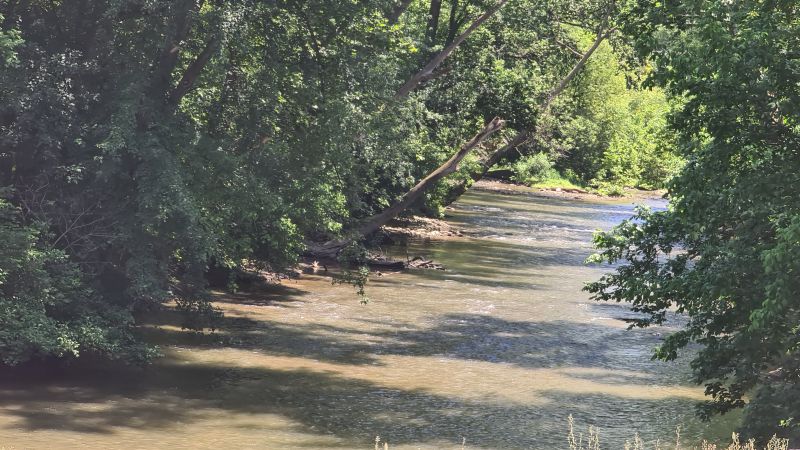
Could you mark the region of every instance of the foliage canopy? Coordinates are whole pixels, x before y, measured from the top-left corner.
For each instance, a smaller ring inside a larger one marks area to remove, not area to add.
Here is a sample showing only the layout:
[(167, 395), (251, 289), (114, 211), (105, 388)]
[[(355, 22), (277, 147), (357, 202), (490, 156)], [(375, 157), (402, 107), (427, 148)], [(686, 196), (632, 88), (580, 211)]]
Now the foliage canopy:
[[(485, 0), (409, 1), (308, 1), (116, 0), (22, 1), (0, 2), (0, 180), (3, 214), (2, 304), (4, 332), (0, 336), (3, 362), (14, 364), (35, 357), (94, 354), (140, 362), (153, 353), (136, 336), (137, 319), (170, 299), (195, 316), (187, 325), (202, 327), (214, 314), (206, 296), (206, 272), (212, 268), (236, 268), (246, 264), (282, 268), (296, 260), (308, 240), (332, 240), (387, 207), (450, 155), (492, 116), (504, 117), (511, 129), (524, 129), (539, 120), (542, 98), (575, 62), (564, 46), (580, 46), (563, 22), (574, 22), (590, 31), (608, 17), (610, 3), (525, 0), (497, 3)], [(430, 59), (455, 42), (462, 42), (409, 96), (397, 97), (398, 88)], [(440, 212), (450, 186), (445, 179), (416, 207), (430, 213)], [(468, 158), (456, 178), (465, 178), (482, 154)], [(471, 21), (489, 10), (489, 20), (474, 28)], [(463, 43), (457, 36), (472, 28)], [(488, 150), (501, 140), (485, 143)]]
[(749, 1), (727, 2), (694, 0), (681, 2), (640, 1), (629, 31), (638, 37), (638, 48), (653, 58), (652, 80), (686, 102), (672, 120), (689, 163), (669, 185), (670, 209), (660, 212), (643, 211), (611, 232), (598, 234), (599, 259), (623, 263), (614, 273), (587, 287), (597, 299), (629, 302), (644, 315), (637, 325), (644, 326), (662, 322), (672, 308), (690, 317), (685, 329), (668, 337), (655, 356), (671, 360), (692, 341), (703, 345), (691, 364), (698, 382), (704, 383), (713, 400), (701, 409), (707, 415), (743, 406), (749, 396), (745, 424), (749, 435), (769, 436), (783, 420), (785, 433), (796, 433), (800, 401), (800, 196), (798, 178), (800, 171), (800, 54), (800, 7), (795, 1)]

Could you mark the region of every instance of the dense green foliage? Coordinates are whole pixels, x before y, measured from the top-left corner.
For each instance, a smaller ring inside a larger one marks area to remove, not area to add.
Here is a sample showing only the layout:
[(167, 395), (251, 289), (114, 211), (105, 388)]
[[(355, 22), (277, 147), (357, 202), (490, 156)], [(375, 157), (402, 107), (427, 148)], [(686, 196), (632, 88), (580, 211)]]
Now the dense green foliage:
[[(661, 88), (645, 88), (639, 84), (638, 79), (647, 67), (639, 66), (626, 70), (622, 58), (609, 42), (604, 42), (576, 80), (566, 110), (567, 116), (560, 130), (561, 139), (555, 143), (565, 155), (559, 162), (559, 168), (576, 174), (585, 182), (595, 185), (609, 184), (650, 189), (662, 187), (681, 165), (674, 132), (667, 127), (667, 117), (671, 110), (670, 102)], [(584, 34), (581, 39), (583, 48), (591, 44), (591, 37)]]
[[(33, 357), (93, 354), (139, 362), (152, 353), (136, 337), (136, 319), (170, 299), (194, 317), (187, 325), (205, 326), (204, 317), (215, 316), (207, 300), (205, 275), (209, 269), (259, 265), (281, 269), (295, 260), (308, 240), (327, 240), (347, 233), (364, 219), (383, 210), (450, 155), (495, 115), (507, 120), (509, 132), (528, 128), (540, 118), (542, 98), (575, 62), (563, 45), (580, 46), (566, 20), (592, 30), (614, 13), (613, 2), (511, 1), (473, 32), (410, 96), (394, 96), (400, 86), (435, 54), (456, 40), (475, 18), (496, 4), (489, 0), (411, 1), (358, 1), (62, 0), (0, 1), (0, 185), (3, 189), (2, 268), (2, 360), (13, 364)], [(449, 189), (447, 180), (428, 192), (417, 208), (437, 213)], [(455, 178), (465, 177), (481, 155), (471, 155)], [(498, 146), (503, 136), (496, 136), (482, 151)]]
[(689, 163), (669, 185), (670, 210), (660, 212), (643, 211), (608, 234), (597, 235), (601, 259), (621, 263), (616, 272), (587, 287), (599, 299), (631, 302), (635, 310), (644, 313), (638, 326), (663, 322), (672, 308), (690, 318), (684, 329), (668, 337), (657, 353), (658, 358), (673, 359), (692, 341), (703, 345), (691, 363), (697, 380), (714, 399), (703, 406), (703, 414), (714, 414), (746, 405), (745, 429), (749, 435), (769, 436), (773, 432), (797, 434), (800, 408), (800, 188), (800, 53), (800, 5), (794, 1), (744, 1), (728, 2), (695, 0), (679, 2), (641, 1), (629, 31), (638, 38), (638, 47), (654, 59), (653, 81), (686, 101), (673, 120)]
[(554, 167), (554, 163), (546, 153), (536, 153), (531, 155), (527, 155), (518, 159), (512, 166), (513, 175), (511, 180), (522, 183), (535, 184), (558, 176)]
[(20, 224), (18, 212), (4, 200), (0, 204), (0, 260), (0, 285), (2, 289), (0, 300), (0, 354), (3, 363), (14, 364), (27, 359), (32, 352), (41, 352), (58, 356), (78, 356), (82, 350), (99, 351), (132, 360), (141, 360), (150, 356), (151, 351), (134, 339), (128, 327), (122, 326), (131, 319), (106, 302), (84, 284), (84, 275), (76, 264), (70, 262), (64, 251), (50, 247), (42, 236), (46, 231), (35, 225)]
[[(661, 188), (679, 169), (683, 162), (678, 153), (676, 133), (668, 127), (667, 119), (674, 107), (664, 91), (658, 87), (643, 87), (640, 80), (648, 67), (634, 61), (631, 69), (626, 56), (632, 50), (622, 39), (602, 43), (571, 86), (554, 107), (552, 123), (535, 152), (539, 154), (546, 154), (560, 174), (550, 172), (532, 176), (525, 171), (533, 161), (544, 161), (540, 158), (523, 157), (523, 162), (511, 165), (517, 181), (535, 184), (549, 179), (549, 183), (573, 182), (607, 192), (626, 187), (653, 189)], [(576, 54), (589, 48), (595, 37), (585, 31), (567, 29), (568, 34), (574, 37), (577, 46), (574, 50)]]

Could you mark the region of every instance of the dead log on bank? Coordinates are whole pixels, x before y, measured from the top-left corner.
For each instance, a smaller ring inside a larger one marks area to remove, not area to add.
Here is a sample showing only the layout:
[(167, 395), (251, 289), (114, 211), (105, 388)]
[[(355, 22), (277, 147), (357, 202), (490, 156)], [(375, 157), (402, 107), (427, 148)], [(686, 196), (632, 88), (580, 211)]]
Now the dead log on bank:
[(405, 261), (395, 260), (369, 259), (367, 262), (367, 266), (372, 270), (395, 271), (401, 271), (407, 267)]

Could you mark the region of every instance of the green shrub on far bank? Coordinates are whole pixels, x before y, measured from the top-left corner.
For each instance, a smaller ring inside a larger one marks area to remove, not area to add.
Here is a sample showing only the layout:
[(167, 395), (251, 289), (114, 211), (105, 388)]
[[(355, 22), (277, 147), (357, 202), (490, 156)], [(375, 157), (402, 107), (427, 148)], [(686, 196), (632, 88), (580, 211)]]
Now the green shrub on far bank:
[(554, 189), (556, 188), (586, 190), (588, 189), (572, 171), (566, 170), (563, 174), (555, 168), (555, 163), (547, 153), (535, 153), (537, 154), (523, 156), (505, 169), (501, 169), (501, 171), (507, 170), (511, 172), (510, 180), (514, 182), (524, 184), (531, 187), (537, 188)]
[(554, 168), (554, 162), (550, 160), (549, 156), (543, 152), (522, 157), (512, 164), (511, 169), (513, 173), (511, 179), (516, 182), (527, 184), (534, 184), (542, 182), (546, 180), (559, 177), (558, 173)]
[(566, 169), (562, 173), (555, 168), (555, 163), (545, 152), (523, 156), (510, 166), (511, 175), (509, 180), (536, 188), (550, 189), (581, 190), (612, 197), (625, 195), (625, 185), (611, 181), (594, 181), (590, 183), (582, 182), (581, 178), (570, 169)]
[(596, 182), (595, 187), (596, 190), (599, 194), (612, 197), (619, 197), (625, 195), (625, 187), (617, 183), (601, 181), (602, 182)]

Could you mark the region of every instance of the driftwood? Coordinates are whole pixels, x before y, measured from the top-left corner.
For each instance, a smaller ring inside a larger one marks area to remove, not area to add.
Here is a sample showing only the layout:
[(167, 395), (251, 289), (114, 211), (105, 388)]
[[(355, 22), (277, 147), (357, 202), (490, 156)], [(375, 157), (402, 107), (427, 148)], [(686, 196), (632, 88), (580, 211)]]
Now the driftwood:
[[(295, 275), (300, 277), (300, 274), (313, 274), (328, 273), (328, 266), (337, 267), (338, 261), (326, 259), (327, 260), (314, 260), (310, 263), (306, 262), (302, 262), (297, 265), (295, 269)], [(371, 256), (366, 261), (366, 265), (371, 269), (377, 271), (400, 271), (406, 268), (407, 264), (403, 261), (387, 259), (379, 256)]]
[(432, 260), (428, 260), (421, 257), (417, 256), (408, 261), (407, 266), (410, 268), (420, 268), (425, 269), (446, 270), (444, 266), (440, 264), (436, 263)]
[[(389, 259), (379, 256), (371, 256), (366, 261), (366, 266), (371, 270), (378, 272), (395, 272), (404, 270), (410, 268), (445, 270), (444, 266), (431, 260), (417, 256), (407, 261)], [(330, 260), (318, 261), (316, 260), (311, 263), (301, 263), (295, 268), (293, 272), (289, 272), (289, 276), (298, 277), (304, 274), (319, 274), (328, 272), (328, 263), (333, 264), (338, 264), (338, 261)], [(227, 284), (227, 277), (225, 281)]]
[(375, 270), (396, 271), (400, 271), (406, 268), (406, 263), (402, 261), (396, 260), (369, 259), (366, 264), (370, 269)]

